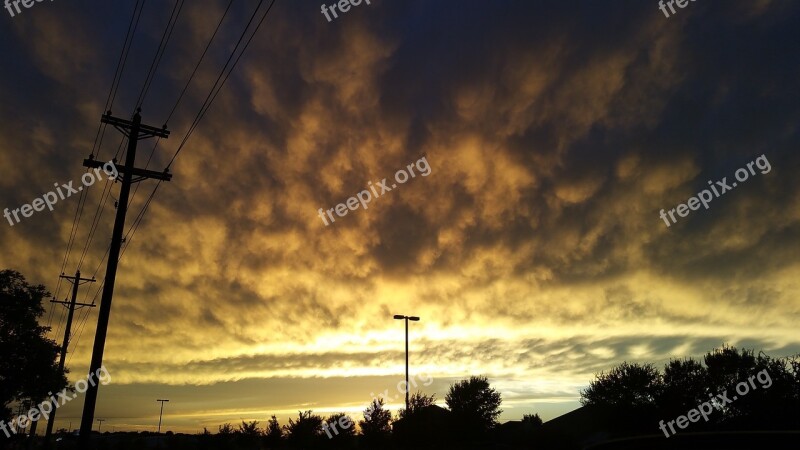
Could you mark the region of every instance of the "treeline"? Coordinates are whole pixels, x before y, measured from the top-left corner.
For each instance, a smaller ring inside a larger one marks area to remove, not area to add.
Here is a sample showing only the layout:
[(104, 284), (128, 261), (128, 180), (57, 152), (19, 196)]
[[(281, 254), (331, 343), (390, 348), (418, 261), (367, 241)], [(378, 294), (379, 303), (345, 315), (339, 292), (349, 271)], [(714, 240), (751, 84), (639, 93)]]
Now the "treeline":
[[(647, 436), (663, 446), (692, 433), (738, 431), (800, 430), (800, 360), (797, 356), (777, 358), (750, 350), (724, 346), (712, 350), (699, 359), (687, 358), (670, 360), (661, 370), (653, 364), (624, 362), (608, 371), (599, 373), (581, 395), (582, 407), (543, 425), (538, 415), (526, 415), (523, 420), (497, 424), (502, 398), (485, 377), (475, 377), (452, 384), (445, 398), (446, 408), (435, 406), (435, 396), (417, 392), (411, 396), (408, 412), (402, 408), (394, 418), (381, 399), (376, 399), (365, 408), (359, 420), (345, 413), (332, 414), (326, 417), (305, 410), (282, 425), (274, 415), (262, 428), (258, 422), (243, 422), (239, 425), (223, 424), (214, 434), (207, 430), (197, 437), (196, 449), (403, 449), (449, 448), (470, 449), (503, 447), (511, 449), (522, 448), (562, 449), (583, 448), (588, 444), (623, 438)], [(177, 440), (167, 448), (180, 450)]]
[(740, 350), (735, 347), (723, 346), (707, 353), (699, 360), (688, 358), (670, 360), (661, 371), (653, 364), (624, 363), (607, 372), (600, 373), (587, 389), (581, 392), (581, 403), (586, 406), (602, 409), (617, 418), (610, 427), (619, 432), (662, 433), (668, 437), (684, 430), (694, 432), (732, 430), (800, 430), (800, 360), (797, 355), (779, 358), (745, 349)]
[[(262, 428), (258, 421), (244, 422), (235, 426), (229, 423), (221, 425), (215, 434), (206, 429), (199, 437), (200, 449), (350, 449), (423, 448), (440, 444), (485, 439), (498, 424), (497, 418), (502, 412), (500, 405), (502, 401), (500, 393), (490, 386), (488, 379), (482, 376), (476, 376), (452, 384), (445, 397), (447, 409), (435, 406), (436, 396), (417, 392), (410, 396), (408, 409), (401, 408), (395, 418), (387, 408), (382, 398), (376, 398), (366, 407), (358, 420), (343, 412), (323, 417), (310, 411), (299, 411), (297, 418), (291, 418), (282, 426), (274, 414)], [(537, 415), (526, 420), (542, 424)]]

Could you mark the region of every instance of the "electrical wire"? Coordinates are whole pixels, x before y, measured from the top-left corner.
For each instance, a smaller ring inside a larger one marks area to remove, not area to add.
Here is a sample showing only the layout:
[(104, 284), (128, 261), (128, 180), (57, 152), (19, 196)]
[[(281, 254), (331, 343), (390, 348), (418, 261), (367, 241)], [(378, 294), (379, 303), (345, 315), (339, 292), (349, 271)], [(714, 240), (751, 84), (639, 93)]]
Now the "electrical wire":
[[(122, 75), (133, 38), (141, 16), (141, 11), (146, 0), (137, 0), (128, 27), (123, 45), (109, 92), (104, 108), (106, 110), (110, 109), (113, 104)], [(75, 239), (77, 232), (77, 227), (79, 223), (86, 200), (85, 191), (82, 191), (73, 219), (73, 223), (62, 263), (60, 273), (64, 274)], [(92, 148), (92, 155), (97, 151), (98, 155), (102, 144), (102, 140), (105, 133), (105, 124), (101, 124), (98, 128)], [(58, 298), (62, 282), (62, 278), (59, 276), (55, 292), (54, 298)], [(51, 326), (52, 324), (53, 308), (55, 304), (51, 303), (51, 311), (48, 320), (48, 328), (52, 330)], [(64, 314), (63, 310), (56, 335), (56, 337), (60, 332)], [(93, 233), (90, 232), (89, 242)], [(82, 253), (81, 262), (84, 256)], [(89, 241), (85, 246), (88, 247)]]
[[(167, 166), (169, 168), (185, 145), (189, 138), (212, 104), (226, 82), (228, 78), (238, 63), (241, 57), (249, 46), (252, 40), (267, 16), (274, 5), (276, 0), (272, 0), (239, 54), (236, 58), (233, 64), (226, 75), (225, 70), (236, 52), (264, 0), (260, 0), (237, 43), (230, 55), (202, 106), (196, 117), (172, 158)], [(225, 76), (220, 83), (223, 73)]]
[[(241, 51), (226, 74), (225, 70), (235, 54), (263, 2), (261, 0), (257, 6), (219, 75), (191, 126), (169, 163), (167, 169), (172, 164), (195, 129), (210, 107), (251, 42), (253, 38), (260, 28), (276, 0), (272, 0), (265, 12), (250, 35)], [(125, 243), (121, 251), (119, 258), (123, 256), (143, 219), (162, 181), (159, 180), (134, 221), (132, 226), (125, 235)], [(233, 1), (231, 0), (209, 41), (191, 75), (170, 113), (168, 119), (171, 117), (181, 100), (218, 31), (221, 24), (228, 12)], [(74, 343), (74, 349), (79, 344), (88, 316), (88, 310), (84, 315), (79, 326), (79, 330)], [(102, 291), (104, 284), (103, 280), (95, 293), (91, 304), (95, 304), (97, 295)], [(94, 271), (96, 275), (103, 260)], [(102, 260), (108, 255), (109, 250), (107, 250)], [(159, 141), (153, 148), (154, 152)], [(121, 142), (117, 154), (121, 147)]]
[(141, 108), (154, 78), (159, 64), (169, 42), (173, 31), (183, 7), (184, 0), (177, 0), (172, 11), (168, 22), (163, 34), (157, 50), (152, 62), (136, 103), (136, 109)]

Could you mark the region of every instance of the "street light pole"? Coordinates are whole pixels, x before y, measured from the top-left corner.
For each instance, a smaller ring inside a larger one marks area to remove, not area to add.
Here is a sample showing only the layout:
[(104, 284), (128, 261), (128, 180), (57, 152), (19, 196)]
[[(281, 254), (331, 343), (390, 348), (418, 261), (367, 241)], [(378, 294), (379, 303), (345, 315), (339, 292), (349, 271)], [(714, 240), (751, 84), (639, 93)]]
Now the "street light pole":
[(408, 320), (406, 317), (405, 324), (405, 342), (406, 364), (405, 383), (406, 381), (405, 389), (405, 393), (406, 415), (411, 411), (408, 410), (409, 406), (409, 390), (410, 392), (409, 383), (409, 350), (408, 327)]
[(405, 391), (405, 403), (406, 415), (409, 411), (409, 389), (410, 391), (409, 382), (409, 349), (408, 326), (408, 321), (419, 321), (421, 318), (414, 316), (394, 315), (394, 319), (399, 320), (405, 320), (405, 341), (406, 365), (405, 382), (406, 380)]
[(160, 431), (162, 422), (163, 412), (164, 402), (169, 402), (169, 400), (167, 399), (157, 399), (157, 402), (161, 402), (161, 410), (159, 420), (158, 430), (158, 434), (160, 434)]

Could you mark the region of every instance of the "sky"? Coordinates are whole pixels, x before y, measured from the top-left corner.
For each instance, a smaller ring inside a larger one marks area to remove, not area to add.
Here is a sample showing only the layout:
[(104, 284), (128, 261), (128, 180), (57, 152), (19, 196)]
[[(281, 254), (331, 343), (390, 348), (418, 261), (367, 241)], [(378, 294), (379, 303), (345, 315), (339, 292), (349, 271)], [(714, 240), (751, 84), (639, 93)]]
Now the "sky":
[[(385, 392), (394, 412), (403, 402), (397, 384), (404, 378), (404, 326), (393, 314), (420, 316), (409, 327), (411, 378), (441, 404), (452, 382), (484, 374), (503, 397), (501, 422), (537, 412), (545, 421), (579, 407), (580, 392), (600, 372), (626, 361), (662, 364), (673, 358), (701, 355), (726, 343), (782, 357), (800, 352), (796, 325), (800, 315), (800, 196), (798, 144), (800, 140), (800, 5), (784, 0), (696, 1), (666, 17), (655, 1), (371, 0), (327, 20), (319, 2), (278, 0), (210, 108), (171, 165), (172, 181), (145, 180), (135, 184), (125, 229), (128, 234), (117, 274), (104, 361), (112, 382), (100, 388), (95, 417), (104, 419), (102, 430), (156, 430), (160, 398), (166, 398), (163, 429), (190, 433), (277, 415), (283, 425), (299, 411), (360, 413), (376, 394)], [(108, 162), (124, 148), (120, 132), (107, 126), (96, 149), (103, 111), (130, 120), (175, 3), (156, 0), (145, 4), (110, 108), (107, 101), (135, 2), (53, 1), (3, 16), (0, 26), (0, 208), (17, 209), (63, 184), (81, 185), (84, 157)], [(119, 186), (100, 171), (100, 181), (18, 222), (4, 217), (0, 226), (0, 268), (16, 269), (63, 301), (71, 286), (58, 274), (93, 276), (99, 281), (80, 286), (79, 301), (99, 303)], [(184, 4), (142, 104), (142, 122), (160, 128), (167, 120), (169, 139), (139, 141), (136, 165), (160, 172), (169, 164), (258, 2), (234, 2), (185, 94), (180, 95), (229, 2), (202, 0)], [(98, 311), (78, 310), (67, 358), (70, 382), (86, 377)], [(78, 427), (84, 397), (79, 396), (61, 409), (55, 427)], [(51, 338), (61, 343), (66, 310), (48, 305), (42, 323), (52, 326)]]

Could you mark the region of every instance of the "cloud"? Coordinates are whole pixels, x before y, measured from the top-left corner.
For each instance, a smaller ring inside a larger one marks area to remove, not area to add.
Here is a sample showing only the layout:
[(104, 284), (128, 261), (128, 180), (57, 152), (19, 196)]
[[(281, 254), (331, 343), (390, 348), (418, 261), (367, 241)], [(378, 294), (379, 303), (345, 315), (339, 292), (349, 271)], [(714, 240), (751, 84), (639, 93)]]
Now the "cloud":
[[(358, 7), (331, 24), (305, 2), (279, 3), (172, 167), (173, 181), (161, 184), (135, 234), (129, 236), (118, 274), (105, 357), (118, 383), (133, 390), (194, 388), (210, 398), (181, 412), (189, 424), (235, 416), (235, 401), (254, 388), (286, 393), (240, 406), (250, 412), (361, 405), (369, 400), (347, 398), (364, 379), (392, 379), (402, 373), (403, 327), (392, 314), (417, 314), (423, 319), (410, 327), (414, 366), (435, 376), (440, 395), (452, 379), (487, 373), (514, 406), (573, 401), (592, 376), (625, 360), (654, 361), (703, 353), (724, 342), (745, 344), (782, 354), (797, 350), (798, 287), (795, 281), (800, 198), (797, 181), (797, 49), (790, 44), (798, 13), (780, 3), (766, 1), (695, 5), (668, 20), (653, 6), (635, 2), (620, 8), (552, 2), (428, 2), (420, 0)], [(15, 67), (0, 74), (5, 102), (0, 108), (0, 188), (3, 207), (14, 208), (83, 173), (80, 163), (90, 152), (129, 12), (54, 4), (37, 6), (0, 33)], [(103, 276), (118, 183), (104, 207), (96, 209), (104, 189), (89, 188), (84, 209), (76, 197), (0, 232), (2, 267), (14, 267), (63, 298), (67, 287), (55, 283), (61, 271)], [(143, 108), (144, 122), (161, 126), (225, 8), (222, 2), (186, 6)], [(174, 153), (251, 11), (237, 4), (169, 123), (170, 139), (140, 142), (137, 164), (161, 171)], [(166, 21), (165, 11), (147, 8), (114, 105), (115, 116), (130, 113)], [(670, 209), (764, 153), (774, 170), (754, 177), (667, 229), (657, 211)], [(326, 226), (317, 215), (385, 178), (392, 184), (395, 173), (425, 156), (432, 169)], [(91, 312), (70, 351), (72, 374), (81, 373), (89, 359), (96, 315)], [(142, 181), (129, 208), (127, 231), (156, 184)], [(120, 146), (120, 134), (108, 128), (98, 158), (110, 158)], [(61, 267), (77, 209), (81, 218), (66, 265)], [(99, 226), (82, 257), (92, 218)], [(101, 283), (80, 290), (90, 302)]]

